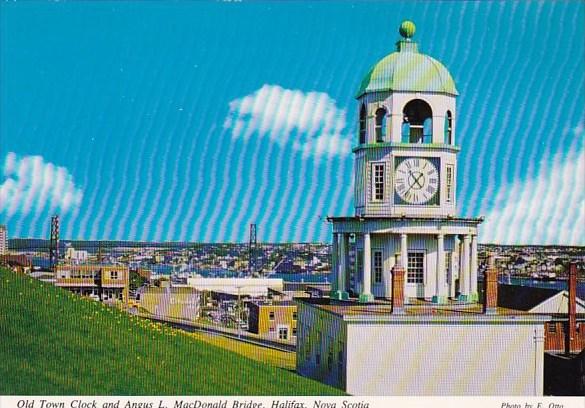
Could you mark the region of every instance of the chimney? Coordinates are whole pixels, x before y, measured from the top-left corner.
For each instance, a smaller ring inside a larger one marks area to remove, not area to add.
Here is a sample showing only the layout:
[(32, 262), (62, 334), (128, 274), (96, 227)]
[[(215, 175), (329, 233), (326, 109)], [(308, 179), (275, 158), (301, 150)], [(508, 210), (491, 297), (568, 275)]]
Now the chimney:
[(496, 314), (497, 312), (498, 285), (497, 278), (497, 269), (495, 265), (495, 258), (492, 253), (488, 253), (488, 265), (485, 271), (484, 278), (484, 283), (485, 287), (484, 290), (483, 313), (486, 314)]
[(572, 262), (569, 266), (568, 290), (569, 294), (568, 311), (568, 329), (565, 338), (565, 348), (566, 354), (570, 354), (575, 347), (576, 333), (576, 299), (577, 277), (577, 265)]
[(397, 254), (395, 264), (391, 271), (392, 275), (392, 314), (404, 314), (404, 284), (405, 270), (402, 265), (401, 259), (399, 254)]

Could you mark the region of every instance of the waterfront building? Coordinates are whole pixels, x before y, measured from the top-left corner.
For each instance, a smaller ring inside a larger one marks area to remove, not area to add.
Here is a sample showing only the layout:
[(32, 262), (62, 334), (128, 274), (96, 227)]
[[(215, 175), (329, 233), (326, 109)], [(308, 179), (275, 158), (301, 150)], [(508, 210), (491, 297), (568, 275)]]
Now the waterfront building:
[(0, 255), (4, 255), (8, 253), (8, 244), (7, 227), (4, 225), (0, 225)]
[(329, 217), (333, 231), (333, 288), (330, 299), (298, 299), (297, 373), (327, 383), (355, 395), (543, 395), (544, 326), (547, 316), (497, 308), (497, 271), (492, 256), (485, 272), (485, 294), (480, 305), (478, 286), (477, 228), (483, 219), (460, 217), (456, 212), (457, 157), (463, 137), (457, 136), (456, 86), (448, 70), (438, 61), (420, 52), (414, 39), (415, 25), (405, 20), (399, 30), (402, 37), (396, 44), (396, 50), (375, 64), (364, 78), (357, 93), (358, 133), (354, 150), (354, 216)]
[(65, 263), (56, 265), (55, 278), (55, 285), (69, 290), (74, 293), (98, 299), (101, 293), (103, 302), (114, 302), (118, 301), (127, 304), (128, 300), (129, 286), (129, 271), (128, 266), (117, 264), (69, 264)]
[(71, 244), (67, 244), (65, 251), (64, 258), (65, 260), (78, 263), (85, 262), (88, 260), (89, 255), (88, 251), (82, 250), (76, 250)]
[(267, 297), (269, 288), (279, 291), (283, 290), (283, 279), (279, 278), (214, 278), (196, 277), (187, 279), (187, 285), (195, 288), (200, 291), (209, 291), (237, 296), (263, 297)]
[(271, 302), (252, 302), (248, 303), (248, 309), (249, 313), (248, 322), (249, 331), (267, 339), (283, 341), (296, 341), (297, 333), (297, 305), (292, 301), (273, 301)]

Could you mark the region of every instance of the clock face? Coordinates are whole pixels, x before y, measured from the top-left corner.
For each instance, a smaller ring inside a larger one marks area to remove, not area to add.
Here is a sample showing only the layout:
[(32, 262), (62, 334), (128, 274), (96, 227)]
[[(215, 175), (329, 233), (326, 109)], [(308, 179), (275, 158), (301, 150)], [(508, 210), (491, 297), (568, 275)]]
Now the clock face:
[(395, 190), (399, 197), (407, 203), (412, 204), (422, 204), (426, 203), (434, 197), (438, 190), (439, 184), (439, 174), (434, 164), (429, 160), (422, 158), (409, 158), (404, 160), (396, 167), (395, 176)]

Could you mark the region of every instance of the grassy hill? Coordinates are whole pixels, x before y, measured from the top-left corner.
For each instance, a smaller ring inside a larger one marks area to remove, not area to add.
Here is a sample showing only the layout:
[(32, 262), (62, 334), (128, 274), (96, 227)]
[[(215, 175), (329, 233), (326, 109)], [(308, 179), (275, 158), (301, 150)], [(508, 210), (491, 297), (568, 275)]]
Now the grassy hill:
[(197, 339), (192, 335), (130, 316), (125, 313), (7, 270), (0, 269), (0, 394), (50, 395), (61, 394), (110, 395), (337, 395), (342, 391), (299, 376), (293, 372), (251, 359)]

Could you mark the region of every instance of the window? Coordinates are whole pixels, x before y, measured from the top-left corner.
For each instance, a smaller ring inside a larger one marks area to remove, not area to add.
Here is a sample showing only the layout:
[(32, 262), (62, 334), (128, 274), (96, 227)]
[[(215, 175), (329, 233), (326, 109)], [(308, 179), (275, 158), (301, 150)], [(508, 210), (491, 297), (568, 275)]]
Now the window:
[(385, 165), (382, 163), (373, 163), (372, 167), (373, 183), (373, 192), (372, 190), (373, 201), (382, 201), (384, 198), (384, 181)]
[(387, 128), (386, 119), (386, 110), (383, 108), (379, 108), (376, 112), (376, 126), (375, 131), (376, 129), (375, 135), (376, 133), (376, 142), (384, 142), (384, 141), (386, 134), (386, 126)]
[(275, 328), (274, 327), (270, 327), (269, 330), (269, 332), (273, 333), (274, 331), (275, 333)]
[(298, 328), (294, 327), (292, 329), (292, 336), (295, 337), (297, 336), (297, 329)]
[(360, 112), (359, 125), (359, 144), (365, 144), (366, 142), (366, 109), (364, 104), (362, 104)]
[(286, 327), (279, 327), (278, 332), (278, 338), (281, 340), (287, 340), (288, 338), (288, 328)]
[(269, 314), (269, 320), (271, 320), (271, 321), (275, 319), (275, 313), (274, 311), (270, 311)]
[(453, 144), (452, 135), (452, 115), (450, 111), (447, 111), (445, 119), (444, 134), (444, 143), (449, 144), (449, 145)]
[(551, 333), (556, 333), (556, 323), (548, 323), (548, 332)]
[(403, 110), (402, 141), (404, 143), (432, 143), (432, 111), (430, 105), (426, 102), (420, 99), (415, 99), (406, 104)]
[(382, 255), (382, 251), (374, 251), (373, 255), (374, 255), (373, 265), (374, 267), (374, 282), (377, 283), (381, 283), (382, 281), (382, 274), (383, 266)]
[(118, 274), (118, 272), (116, 271), (111, 271), (110, 273), (110, 277), (112, 280), (116, 280), (119, 279)]
[(448, 203), (452, 203), (453, 201), (453, 181), (454, 169), (452, 165), (447, 165), (446, 168), (446, 202)]
[(420, 252), (408, 252), (407, 282), (410, 283), (423, 283), (424, 269), (424, 253)]
[(293, 312), (292, 317), (292, 318), (295, 322), (297, 319), (297, 312)]
[[(333, 342), (329, 343), (328, 354), (327, 362), (328, 370), (331, 371), (333, 370), (333, 364), (334, 360), (333, 358), (334, 354), (333, 349)], [(331, 341), (332, 341), (331, 337), (330, 340)]]

